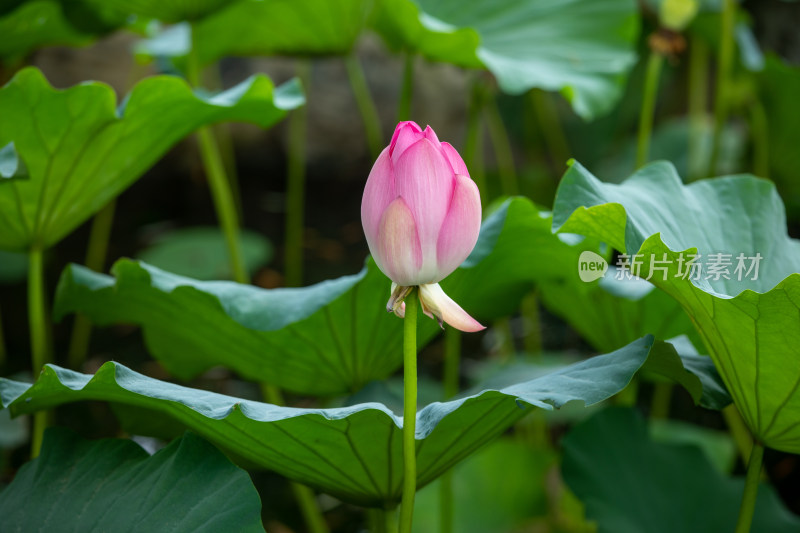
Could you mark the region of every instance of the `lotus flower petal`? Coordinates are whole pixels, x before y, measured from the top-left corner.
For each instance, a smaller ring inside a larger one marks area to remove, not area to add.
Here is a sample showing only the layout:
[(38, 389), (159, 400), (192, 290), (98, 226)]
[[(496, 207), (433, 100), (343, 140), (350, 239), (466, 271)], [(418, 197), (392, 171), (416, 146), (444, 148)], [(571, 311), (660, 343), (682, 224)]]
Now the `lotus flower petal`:
[[(431, 141), (423, 138), (406, 150), (395, 165), (395, 186), (397, 194), (404, 198), (416, 223), (423, 258), (420, 273), (415, 284), (437, 281), (448, 274), (440, 272), (437, 266), (436, 251), (439, 233), (449, 209), (455, 183), (455, 178), (448, 162), (436, 146)], [(403, 284), (399, 279), (394, 281)]]
[(483, 328), (446, 296), (436, 284), (459, 266), (474, 248), (480, 231), (481, 213), (480, 196), (476, 185), (470, 178), (464, 161), (450, 143), (441, 143), (430, 125), (423, 131), (416, 123), (408, 121), (397, 125), (390, 144), (379, 156), (369, 175), (362, 198), (361, 217), (370, 251), (380, 269), (393, 281), (392, 294), (386, 308), (403, 318), (405, 309), (404, 299), (414, 287), (429, 287), (419, 292), (423, 310), (429, 316), (446, 321), (465, 331), (473, 331)]
[(412, 145), (424, 137), (422, 130), (415, 122), (402, 122), (398, 125), (393, 135), (389, 148), (390, 154), (394, 163), (396, 163), (399, 157)]
[(380, 269), (399, 285), (408, 286), (418, 285), (419, 272), (422, 265), (422, 252), (416, 225), (411, 211), (402, 197), (398, 197), (389, 204), (382, 217), (379, 228), (379, 236), (374, 245), (377, 249), (373, 255)]
[(450, 163), (455, 174), (463, 175), (469, 177), (469, 173), (465, 163), (456, 150), (448, 142), (442, 142), (441, 145), (443, 153)]
[(473, 332), (485, 329), (482, 325), (473, 318), (448, 296), (444, 292), (437, 282), (432, 284), (424, 284), (419, 286), (419, 296), (422, 306), (423, 311), (426, 315), (437, 318), (441, 326), (443, 322), (461, 331), (468, 332)]
[(427, 126), (423, 133), (425, 138), (431, 141), (435, 146), (439, 147), (441, 143), (440, 142), (437, 135), (431, 127)]
[(361, 212), (361, 218), (366, 238), (372, 251), (373, 244), (377, 239), (380, 222), (384, 212), (388, 206), (396, 197), (394, 183), (394, 177), (388, 147), (381, 153), (374, 164), (367, 180), (362, 199)]
[(455, 188), (450, 208), (440, 231), (437, 246), (437, 264), (439, 271), (449, 273), (456, 269), (468, 256), (476, 244), (480, 230), (481, 220), (481, 209), (480, 198), (477, 186), (469, 177), (457, 174)]

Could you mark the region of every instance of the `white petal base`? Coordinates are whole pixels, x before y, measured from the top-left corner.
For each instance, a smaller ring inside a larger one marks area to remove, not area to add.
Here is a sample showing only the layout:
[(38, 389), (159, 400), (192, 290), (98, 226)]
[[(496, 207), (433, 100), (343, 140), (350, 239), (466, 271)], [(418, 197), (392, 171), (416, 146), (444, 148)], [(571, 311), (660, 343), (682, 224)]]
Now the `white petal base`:
[[(463, 332), (473, 332), (485, 329), (485, 327), (478, 322), (462, 309), (459, 305), (446, 295), (438, 283), (418, 285), (419, 298), (423, 312), (429, 317), (437, 320), (442, 328), (445, 323)], [(403, 300), (407, 297), (413, 288), (400, 286), (393, 282), (391, 289), (391, 295), (387, 305), (387, 311), (392, 313), (401, 318), (405, 318), (405, 304)]]

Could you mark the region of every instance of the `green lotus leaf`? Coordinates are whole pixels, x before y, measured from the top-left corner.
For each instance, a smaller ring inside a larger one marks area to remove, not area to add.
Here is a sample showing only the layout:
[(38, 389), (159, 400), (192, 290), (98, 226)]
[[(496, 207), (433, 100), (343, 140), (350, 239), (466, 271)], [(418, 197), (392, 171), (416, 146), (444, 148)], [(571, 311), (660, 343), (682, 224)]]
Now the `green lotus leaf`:
[(183, 0), (82, 0), (96, 10), (103, 10), (113, 13), (119, 17), (125, 17), (134, 16), (146, 19), (154, 19), (168, 23), (173, 23), (198, 20), (208, 16), (238, 1), (239, 0), (193, 0), (189, 1)]
[(350, 52), (362, 31), (372, 2), (365, 0), (242, 0), (234, 3), (194, 24), (191, 28), (186, 23), (169, 27), (155, 36), (137, 44), (135, 50), (138, 55), (151, 58), (159, 56), (174, 57), (184, 57), (188, 55), (192, 42), (192, 30), (194, 34), (195, 51), (201, 63), (208, 64), (228, 56), (284, 55), (343, 55)]
[(359, 273), (303, 288), (262, 289), (248, 285), (218, 281), (203, 282), (171, 274), (143, 263), (122, 259), (112, 267), (113, 277), (95, 273), (78, 265), (67, 266), (57, 289), (55, 312), (57, 319), (67, 312), (80, 311), (97, 324), (134, 323), (141, 325), (149, 351), (179, 378), (188, 379), (215, 365), (225, 365), (247, 379), (275, 383), (290, 391), (324, 395), (356, 390), (369, 381), (389, 375), (401, 362), (402, 324), (385, 310), (390, 281), (373, 265)]
[(41, 0), (21, 3), (15, 10), (0, 16), (0, 61), (10, 63), (23, 57), (32, 51), (42, 46), (57, 45), (78, 46), (87, 44), (92, 41), (92, 36), (83, 33), (75, 29), (65, 17), (60, 3), (52, 0)]
[[(681, 385), (690, 395), (695, 403), (709, 409), (719, 410), (730, 404), (731, 399), (709, 357), (697, 355), (692, 348), (686, 336), (666, 342), (660, 341), (655, 342), (647, 361), (642, 368), (642, 372)], [(487, 389), (499, 389), (521, 380), (529, 380), (567, 366), (577, 359), (569, 354), (538, 354), (534, 356), (519, 354), (509, 359), (501, 361), (489, 360), (471, 366), (471, 378), (475, 384), (464, 392), (465, 395)]]
[[(358, 274), (302, 288), (268, 290), (229, 282), (201, 282), (169, 273), (142, 263), (121, 259), (112, 269), (113, 278), (73, 264), (64, 271), (56, 294), (55, 315), (57, 319), (71, 312), (82, 312), (100, 326), (120, 322), (141, 324), (149, 351), (179, 378), (188, 379), (215, 365), (225, 365), (248, 379), (280, 384), (282, 388), (305, 394), (333, 394), (359, 391), (367, 382), (385, 378), (402, 365), (402, 322), (384, 309), (390, 293), (390, 281), (371, 262)], [(550, 216), (539, 212), (528, 199), (518, 198), (506, 202), (484, 222), (477, 247), (464, 264), (441, 284), (448, 294), (477, 318), (487, 320), (513, 312), (526, 292), (539, 280), (559, 277), (573, 270), (581, 249), (552, 234)], [(419, 342), (423, 345), (440, 331), (434, 321), (426, 319), (420, 323)], [(548, 261), (538, 260), (546, 252)]]
[(415, 51), (431, 59), (471, 68), (485, 67), (493, 73), (503, 91), (512, 94), (520, 94), (534, 87), (563, 93), (580, 116), (590, 119), (610, 111), (621, 96), (625, 80), (636, 61), (635, 45), (639, 30), (638, 5), (632, 0), (573, 0), (553, 3), (546, 0), (384, 0), (378, 4), (373, 24), (392, 48)]
[(263, 532), (260, 498), (247, 472), (236, 467), (216, 448), (201, 438), (188, 433), (151, 456), (134, 441), (118, 439), (87, 441), (62, 428), (50, 428), (46, 431), (40, 456), (23, 466), (9, 486), (0, 492), (0, 513), (5, 531), (49, 532), (66, 530), (88, 532), (131, 531), (133, 521), (138, 531), (190, 531), (205, 532), (232, 531)]
[(268, 127), (282, 118), (287, 111), (303, 104), (303, 96), (296, 80), (275, 88), (269, 79), (260, 75), (254, 76), (229, 90), (210, 97), (196, 96), (182, 79), (168, 76), (152, 77), (139, 82), (120, 107), (115, 109), (116, 99), (113, 89), (101, 83), (89, 82), (59, 91), (50, 86), (40, 71), (34, 68), (25, 68), (0, 90), (0, 148), (12, 145), (27, 172), (23, 175), (0, 180), (0, 223), (4, 228), (0, 236), (0, 249), (23, 250), (33, 245), (49, 246), (57, 242), (130, 185), (146, 171), (173, 145), (200, 126), (222, 121), (242, 121)]
[[(397, 503), (401, 495), (402, 473), (402, 419), (381, 404), (375, 403), (328, 409), (306, 409), (283, 407), (240, 399), (163, 382), (141, 375), (115, 362), (107, 362), (92, 377), (47, 364), (34, 385), (0, 378), (0, 404), (14, 415), (50, 408), (56, 405), (82, 400), (106, 401), (152, 410), (152, 418), (165, 416), (210, 440), (221, 448), (247, 460), (355, 504), (386, 507)], [(548, 409), (558, 408), (571, 401), (579, 401), (588, 406), (603, 401), (623, 389), (646, 360), (653, 342), (652, 337), (645, 337), (613, 353), (595, 357), (541, 377), (497, 390), (487, 390), (466, 398), (426, 406), (417, 413), (416, 434), (418, 487), (424, 486), (486, 443), (501, 435), (533, 407)]]
[(576, 162), (564, 176), (557, 195), (554, 213), (554, 230), (584, 234), (604, 241), (641, 263), (638, 273), (680, 303), (695, 325), (730, 394), (755, 438), (768, 446), (793, 453), (800, 452), (800, 277), (796, 272), (800, 263), (800, 242), (787, 236), (784, 207), (772, 183), (752, 176), (735, 176), (699, 181), (685, 187), (671, 164), (660, 162), (646, 166), (620, 185), (602, 183)]
[(649, 433), (654, 442), (672, 445), (691, 445), (700, 449), (711, 464), (721, 473), (730, 474), (736, 465), (739, 457), (735, 442), (729, 432), (697, 425), (691, 423), (673, 419), (666, 419), (650, 418), (649, 422)]
[(558, 283), (544, 283), (540, 288), (542, 302), (548, 310), (561, 317), (580, 333), (596, 350), (607, 351), (626, 344), (648, 333), (661, 340), (695, 332), (691, 322), (678, 303), (646, 281), (635, 279), (619, 279), (617, 270), (612, 268), (607, 271), (604, 277), (593, 283), (583, 283), (579, 280), (577, 267), (573, 267), (574, 277)]
[(687, 336), (682, 335), (668, 340), (668, 342), (679, 356), (682, 364), (685, 369), (699, 378), (702, 386), (702, 396), (700, 405), (710, 409), (721, 410), (733, 402), (732, 398), (709, 356), (699, 354), (693, 341)]
[[(563, 440), (564, 453), (562, 471), (566, 483), (586, 506), (586, 517), (597, 522), (597, 533), (670, 533), (674, 532), (695, 533), (734, 531), (744, 485), (744, 478), (730, 478), (721, 473), (696, 445), (672, 445), (653, 442), (649, 437), (645, 421), (634, 410), (615, 408), (602, 411), (574, 428)], [(770, 485), (759, 488), (752, 528), (754, 532), (794, 532), (800, 530), (800, 518), (788, 511)]]

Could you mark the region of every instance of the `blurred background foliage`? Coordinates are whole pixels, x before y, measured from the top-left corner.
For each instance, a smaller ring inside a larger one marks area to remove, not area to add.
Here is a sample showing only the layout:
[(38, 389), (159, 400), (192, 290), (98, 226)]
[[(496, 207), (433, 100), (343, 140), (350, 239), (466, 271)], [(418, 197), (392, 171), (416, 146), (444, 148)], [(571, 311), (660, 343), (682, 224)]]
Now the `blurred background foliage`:
[[(276, 86), (298, 77), (307, 103), (269, 130), (250, 124), (220, 124), (212, 127), (226, 173), (232, 184), (245, 268), (254, 285), (266, 288), (309, 284), (360, 271), (367, 253), (359, 216), (362, 189), (377, 152), (386, 144), (399, 117), (430, 125), (463, 154), (489, 213), (508, 195), (521, 194), (548, 210), (569, 158), (574, 158), (607, 181), (621, 181), (639, 166), (639, 132), (649, 82), (654, 84), (652, 136), (646, 160), (672, 160), (684, 182), (722, 174), (751, 173), (774, 181), (786, 205), (790, 236), (800, 235), (800, 3), (780, 0), (742, 1), (704, 0), (685, 28), (667, 29), (659, 0), (603, 0), (559, 2), (540, 0), (465, 1), (391, 0), (203, 0), (199, 1), (5, 0), (0, 3), (0, 86), (28, 65), (39, 69), (56, 89), (94, 80), (110, 85), (121, 100), (142, 78), (163, 73), (185, 76), (208, 93), (233, 87), (253, 74), (266, 73)], [(190, 138), (179, 143), (119, 197), (108, 221), (108, 250), (92, 268), (104, 272), (120, 257), (138, 258), (167, 271), (200, 279), (234, 279), (197, 144)], [(455, 469), (455, 505), (470, 511), (457, 515), (456, 531), (586, 531), (580, 504), (559, 479), (558, 453), (541, 438), (541, 423), (549, 424), (552, 442), (587, 412), (567, 411), (527, 418), (510, 437), (497, 442)], [(542, 286), (531, 308), (496, 321), (486, 334), (463, 338), (463, 385), (475, 383), (492, 368), (514, 364), (513, 352), (552, 352), (561, 364), (584, 354), (610, 351), (634, 339), (631, 332), (592, 329), (591, 324), (613, 314), (635, 317), (651, 307), (672, 306), (659, 291), (621, 303), (606, 292), (553, 284)], [(689, 394), (676, 390), (671, 402), (673, 420), (651, 428), (652, 440), (699, 443), (707, 455), (703, 468), (742, 472), (720, 413), (694, 408)], [(6, 377), (29, 369), (25, 255), (0, 250), (0, 303), (6, 355), (0, 373)], [(172, 376), (153, 359), (135, 326), (116, 325), (94, 331), (82, 371), (91, 372), (111, 358), (159, 379)], [(302, 530), (302, 523), (279, 475), (255, 472), (268, 531)], [(50, 249), (45, 258), (46, 285), (52, 294), (64, 265), (84, 262), (93, 224), (88, 221)], [(800, 462), (796, 455), (767, 451), (766, 470), (785, 506), (800, 514)], [(90, 436), (114, 435), (118, 426), (109, 408), (95, 403), (59, 408), (58, 419)], [(24, 429), (0, 410), (0, 483), (7, 481), (24, 458)], [(243, 397), (259, 398), (257, 386), (218, 366), (192, 381), (194, 386)], [(321, 502), (335, 531), (356, 531), (361, 525), (360, 510), (322, 497)], [(391, 380), (328, 403), (379, 400), (391, 406), (398, 389)], [(52, 342), (56, 362), (68, 365), (73, 318), (55, 324)], [(436, 522), (436, 484), (420, 492), (418, 531), (430, 531)], [(445, 343), (430, 343), (420, 359), (422, 378), (441, 375)], [(726, 61), (723, 14), (728, 2), (734, 39)], [(441, 386), (430, 379), (421, 383), (422, 400), (442, 398)], [(501, 492), (503, 508), (470, 505)], [(665, 337), (687, 331), (679, 322), (660, 324)], [(288, 401), (299, 406), (317, 405), (318, 400), (295, 394)], [(611, 414), (611, 423), (637, 428), (640, 422)], [(719, 107), (720, 71), (725, 77), (724, 107)], [(573, 452), (585, 443), (578, 432), (570, 438)], [(657, 385), (643, 383), (645, 405)], [(514, 461), (517, 470), (505, 471), (504, 460)], [(505, 483), (493, 486), (501, 470)], [(0, 153), (0, 180), (6, 162)]]

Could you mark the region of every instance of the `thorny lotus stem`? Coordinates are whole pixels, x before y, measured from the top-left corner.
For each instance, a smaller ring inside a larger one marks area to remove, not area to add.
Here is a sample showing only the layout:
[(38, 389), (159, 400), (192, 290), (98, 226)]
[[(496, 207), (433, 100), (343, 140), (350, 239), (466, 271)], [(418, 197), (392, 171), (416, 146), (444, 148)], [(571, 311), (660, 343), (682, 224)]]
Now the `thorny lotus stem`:
[(756, 175), (763, 178), (769, 179), (769, 153), (768, 120), (764, 107), (761, 101), (757, 99), (750, 103), (750, 128), (752, 133), (753, 147), (753, 168)]
[[(301, 286), (303, 277), (303, 242), (304, 220), (304, 206), (306, 171), (307, 113), (307, 107), (304, 105), (292, 111), (289, 120), (288, 168), (286, 202), (285, 255), (285, 285), (290, 286)], [(311, 64), (309, 59), (298, 59), (296, 66), (296, 72), (303, 86), (307, 99), (310, 90)]]
[(734, 404), (731, 404), (722, 409), (722, 413), (731, 435), (736, 445), (742, 461), (746, 461), (752, 452), (753, 442), (750, 432), (740, 414), (738, 410)]
[(535, 88), (530, 91), (530, 100), (544, 140), (546, 145), (551, 165), (557, 176), (561, 176), (565, 167), (570, 154), (569, 147), (563, 127), (559, 118), (556, 105), (551, 95), (544, 90)]
[(377, 109), (370, 93), (368, 85), (361, 64), (354, 52), (345, 56), (344, 60), (348, 76), (363, 122), (369, 148), (373, 158), (377, 158), (382, 149), (382, 138), (380, 120)]
[[(309, 531), (312, 533), (328, 533), (329, 529), (315, 500), (314, 492), (308, 487), (293, 481), (289, 481), (290, 486), (294, 495)], [(285, 405), (285, 401), (281, 392), (277, 387), (265, 383), (261, 383), (261, 390), (263, 398), (269, 403), (279, 406)]]
[(404, 472), (400, 512), (399, 529), (400, 533), (411, 533), (412, 525), (416, 487), (416, 441), (415, 437), (417, 402), (417, 353), (416, 332), (417, 328), (418, 300), (417, 289), (408, 295), (405, 300), (404, 335), (403, 351), (404, 355), (404, 399), (403, 422), (403, 446)]
[(730, 91), (730, 82), (734, 45), (733, 31), (736, 5), (735, 0), (724, 0), (721, 18), (721, 31), (717, 67), (716, 95), (714, 105), (714, 126), (712, 150), (707, 173), (709, 178), (717, 173), (717, 166), (721, 148), (721, 141), (728, 110), (728, 103)]
[(639, 126), (637, 145), (636, 169), (641, 168), (648, 160), (649, 151), (654, 117), (655, 106), (657, 98), (659, 80), (664, 58), (661, 54), (654, 50), (651, 50), (648, 58), (644, 84), (643, 95)]
[[(239, 234), (239, 223), (234, 198), (219, 147), (210, 127), (202, 127), (197, 132), (197, 138), (201, 156), (211, 191), (216, 213), (225, 236), (235, 281), (242, 283), (249, 283), (249, 276), (244, 261)], [(192, 87), (198, 87), (200, 80), (200, 66), (194, 41), (194, 28), (192, 28), (192, 45), (187, 60), (187, 79)]]
[[(445, 329), (444, 344), (444, 361), (443, 382), (445, 400), (450, 399), (458, 393), (459, 387), (460, 354), (461, 350), (461, 332), (453, 327)], [(453, 478), (451, 469), (442, 475), (440, 483), (440, 533), (452, 533), (454, 512), (453, 503)]]
[(704, 159), (705, 153), (703, 147), (707, 114), (708, 70), (709, 58), (709, 48), (705, 41), (698, 37), (692, 39), (689, 52), (688, 97), (689, 131), (688, 157), (689, 163), (689, 178), (692, 180), (700, 178), (705, 171), (707, 163)]
[(747, 533), (750, 531), (755, 508), (764, 452), (764, 445), (759, 442), (755, 442), (750, 455), (745, 483), (744, 491), (736, 527), (735, 533)]
[(467, 112), (467, 130), (464, 148), (464, 160), (471, 177), (478, 187), (481, 198), (488, 199), (487, 194), (483, 158), (483, 134), (481, 118), (484, 96), (484, 90), (480, 79), (476, 78), (472, 84)]
[[(112, 227), (116, 201), (111, 199), (94, 217), (92, 223), (85, 262), (85, 266), (92, 270), (99, 272), (104, 270), (110, 236)], [(79, 369), (87, 357), (92, 329), (92, 322), (84, 315), (80, 313), (75, 315), (70, 345), (68, 351), (69, 364), (72, 369)]]
[(497, 104), (496, 97), (490, 95), (486, 100), (486, 104), (484, 108), (485, 118), (493, 148), (501, 185), (502, 194), (507, 195), (513, 195), (518, 194), (518, 188), (517, 179), (511, 147), (510, 140)]
[(397, 117), (399, 122), (410, 120), (411, 116), (411, 110), (413, 98), (414, 80), (414, 63), (415, 57), (413, 53), (407, 52), (405, 58), (402, 83)]
[[(52, 362), (48, 348), (48, 322), (45, 303), (43, 261), (43, 248), (39, 245), (33, 245), (29, 252), (28, 283), (28, 305), (33, 377), (38, 376), (44, 365)], [(38, 456), (42, 443), (44, 431), (48, 425), (49, 411), (39, 411), (34, 414), (34, 424), (33, 428), (31, 456), (34, 457)]]

